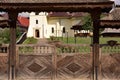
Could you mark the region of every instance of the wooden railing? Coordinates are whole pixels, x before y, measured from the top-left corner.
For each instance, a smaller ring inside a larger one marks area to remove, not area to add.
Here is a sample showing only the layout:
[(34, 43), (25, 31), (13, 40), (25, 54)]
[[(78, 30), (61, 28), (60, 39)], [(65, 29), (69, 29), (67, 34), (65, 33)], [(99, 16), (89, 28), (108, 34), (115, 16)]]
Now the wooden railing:
[(104, 45), (99, 45), (102, 47), (100, 49), (102, 54), (107, 54), (120, 53), (120, 45), (117, 45), (111, 46), (107, 44), (102, 44)]
[[(57, 53), (91, 53), (92, 49), (92, 47), (88, 44), (66, 44), (58, 48), (52, 45), (40, 45), (29, 44), (25, 45), (19, 45), (15, 46), (18, 47), (16, 49), (18, 50), (15, 50), (19, 52), (17, 53), (24, 54), (39, 54), (52, 53), (52, 51), (58, 50), (57, 51)], [(8, 49), (9, 46), (7, 45), (4, 45), (0, 46), (0, 53), (8, 53), (9, 50)]]
[(0, 46), (0, 53), (8, 53), (9, 49), (8, 51), (8, 45), (6, 44), (4, 44)]
[(91, 53), (92, 49), (92, 47), (88, 44), (65, 44), (59, 47), (57, 47), (58, 53)]
[(8, 76), (7, 72), (8, 74), (8, 63), (9, 59), (8, 58), (8, 54), (7, 54), (9, 50), (8, 49), (8, 45), (6, 45), (2, 44), (1, 46), (0, 44), (0, 80), (7, 80), (8, 78), (7, 74)]
[(53, 53), (54, 50), (55, 52), (55, 47), (51, 45), (40, 45), (30, 44), (28, 45), (17, 45), (17, 52), (20, 54), (48, 54)]
[[(19, 45), (15, 46), (18, 48), (16, 48), (17, 50), (15, 51), (19, 51), (20, 54), (41, 54), (52, 53), (53, 51), (57, 51), (57, 53), (92, 53), (92, 46), (88, 44), (65, 44), (59, 47), (56, 47), (52, 45), (44, 44), (46, 45), (42, 45), (28, 44), (30, 45), (26, 44), (28, 45)], [(120, 44), (118, 45), (111, 46), (107, 44), (100, 44), (100, 49), (101, 53), (110, 53), (108, 54), (115, 53), (120, 53)], [(9, 45), (3, 44), (5, 45), (1, 45), (0, 48), (0, 53), (8, 53), (9, 51)]]

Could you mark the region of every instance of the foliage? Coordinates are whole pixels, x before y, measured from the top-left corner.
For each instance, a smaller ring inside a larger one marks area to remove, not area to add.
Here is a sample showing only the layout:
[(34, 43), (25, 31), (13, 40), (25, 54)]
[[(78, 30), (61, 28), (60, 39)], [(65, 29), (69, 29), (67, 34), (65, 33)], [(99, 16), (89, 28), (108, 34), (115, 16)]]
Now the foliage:
[(1, 29), (0, 32), (0, 42), (3, 43), (9, 43), (10, 39), (10, 32), (8, 28), (4, 28), (6, 29)]
[(21, 54), (25, 53), (23, 54), (28, 54), (33, 53), (34, 49), (33, 51), (33, 47), (29, 46), (24, 46), (26, 47), (19, 47), (19, 50)]
[(17, 27), (16, 32), (16, 38), (19, 39), (22, 34), (20, 29), (21, 28)]
[(54, 36), (50, 36), (50, 40), (53, 41), (55, 40), (55, 37)]
[[(10, 29), (8, 28), (4, 28), (6, 29), (0, 29), (0, 43), (9, 43), (10, 41)], [(20, 29), (21, 28), (17, 28), (16, 31), (16, 37), (19, 38), (21, 36)]]
[[(93, 26), (92, 21), (90, 14), (87, 15), (82, 18), (83, 24), (82, 28), (85, 30), (91, 30), (92, 31), (93, 30)], [(103, 14), (99, 17), (102, 18), (106, 16), (107, 15)]]
[(92, 24), (92, 20), (90, 15), (87, 15), (83, 17), (83, 24), (82, 28), (85, 30), (92, 30), (93, 29)]
[(47, 40), (55, 41), (59, 41), (59, 39), (63, 38), (61, 37), (50, 36), (50, 39)]
[(34, 37), (30, 37), (26, 39), (23, 43), (24, 44), (33, 44), (37, 43), (37, 39), (33, 38)]
[[(91, 44), (92, 42), (92, 38), (90, 37), (77, 37), (76, 40), (76, 44)], [(118, 37), (112, 37), (114, 38), (110, 37), (100, 37), (100, 44), (104, 44), (108, 42), (106, 41), (113, 40), (117, 40), (119, 44), (120, 42), (120, 38)], [(70, 44), (74, 44), (75, 42), (75, 38), (73, 37), (69, 37), (68, 40), (69, 45)], [(67, 38), (62, 38), (60, 39), (59, 40), (65, 43), (67, 43)]]

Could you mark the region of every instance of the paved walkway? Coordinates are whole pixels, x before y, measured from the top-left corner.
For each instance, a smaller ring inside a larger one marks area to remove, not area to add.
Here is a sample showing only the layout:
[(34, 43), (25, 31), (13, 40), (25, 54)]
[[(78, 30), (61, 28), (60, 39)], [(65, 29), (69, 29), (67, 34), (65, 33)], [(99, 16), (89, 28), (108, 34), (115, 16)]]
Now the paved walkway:
[(39, 39), (37, 43), (38, 44), (47, 44), (48, 42), (48, 40), (46, 39)]

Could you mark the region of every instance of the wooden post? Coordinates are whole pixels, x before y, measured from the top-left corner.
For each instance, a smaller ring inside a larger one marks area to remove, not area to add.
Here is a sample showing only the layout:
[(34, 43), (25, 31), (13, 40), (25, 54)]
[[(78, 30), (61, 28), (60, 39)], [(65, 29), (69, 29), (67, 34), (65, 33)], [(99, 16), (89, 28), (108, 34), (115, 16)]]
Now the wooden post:
[[(57, 74), (57, 53), (55, 45), (54, 48), (52, 45), (52, 54), (53, 58), (52, 59), (52, 63), (54, 70), (52, 76), (53, 76), (52, 80), (56, 80)], [(54, 51), (54, 52), (53, 53), (53, 51)]]
[(98, 75), (99, 71), (98, 73), (99, 69), (99, 31), (100, 21), (101, 9), (100, 8), (96, 8), (92, 10), (91, 11), (91, 17), (93, 21), (93, 49), (92, 62), (92, 69), (93, 67), (92, 72), (92, 80), (100, 80), (98, 79), (99, 73)]
[(101, 73), (102, 69), (102, 65), (101, 63), (102, 55), (102, 47), (103, 46), (99, 45), (99, 77), (98, 75), (99, 79), (100, 80), (102, 80), (102, 71)]
[(15, 80), (16, 70), (16, 23), (18, 14), (19, 13), (15, 12), (15, 10), (10, 10), (9, 12), (8, 10), (9, 18), (10, 32), (10, 39), (9, 52), (9, 80)]

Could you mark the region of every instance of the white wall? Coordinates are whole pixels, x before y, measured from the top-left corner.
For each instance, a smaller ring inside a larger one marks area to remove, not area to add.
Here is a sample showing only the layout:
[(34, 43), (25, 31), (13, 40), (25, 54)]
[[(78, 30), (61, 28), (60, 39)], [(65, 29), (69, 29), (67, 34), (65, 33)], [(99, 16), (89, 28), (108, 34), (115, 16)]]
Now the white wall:
[[(28, 30), (27, 37), (32, 37), (36, 38), (35, 35), (35, 30), (38, 29), (40, 33), (39, 35), (41, 36), (38, 38), (49, 38), (50, 36), (54, 36), (59, 37), (66, 36), (66, 32), (65, 34), (62, 33), (63, 29), (64, 26), (65, 28), (65, 30), (68, 31), (68, 35), (69, 37), (73, 37), (74, 35), (74, 31), (70, 29), (72, 26), (80, 22), (80, 17), (75, 18), (61, 17), (47, 17), (47, 13), (42, 12), (40, 13), (38, 14), (40, 15), (35, 15), (35, 13), (34, 12), (30, 13), (30, 25)], [(52, 33), (52, 28), (54, 28), (54, 33)], [(36, 20), (38, 20), (38, 24), (36, 24)]]
[[(30, 14), (30, 25), (28, 30), (27, 37), (35, 37), (35, 29), (39, 29), (40, 31), (40, 38), (43, 38), (47, 36), (47, 33), (46, 35), (47, 31), (47, 26), (48, 26), (47, 22), (46, 13), (42, 12), (38, 14), (40, 15), (35, 15), (35, 13), (33, 12), (31, 13)], [(38, 24), (36, 24), (36, 20), (38, 20)]]

